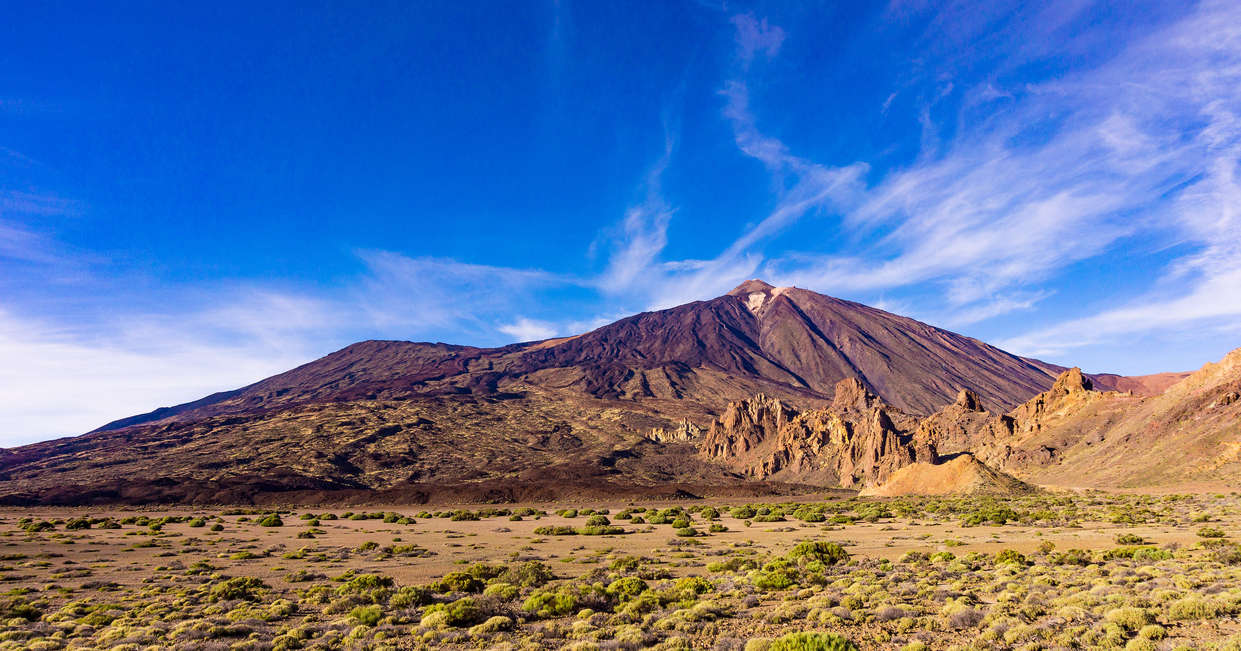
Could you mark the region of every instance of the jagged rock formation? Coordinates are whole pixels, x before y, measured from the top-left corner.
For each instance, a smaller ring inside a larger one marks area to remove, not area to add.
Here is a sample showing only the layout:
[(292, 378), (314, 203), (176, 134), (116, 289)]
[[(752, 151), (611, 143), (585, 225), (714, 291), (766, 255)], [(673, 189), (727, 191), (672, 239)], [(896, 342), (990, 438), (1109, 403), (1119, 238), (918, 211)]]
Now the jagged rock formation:
[(652, 428), (646, 438), (659, 443), (689, 443), (694, 441), (701, 436), (703, 432), (702, 428), (694, 424), (687, 419), (684, 419), (673, 428)]
[(941, 455), (945, 456), (969, 451), (974, 449), (979, 432), (988, 426), (995, 417), (985, 410), (979, 396), (969, 389), (962, 389), (954, 402), (920, 422), (914, 435), (915, 440), (921, 444), (932, 447)]
[(858, 487), (880, 484), (897, 469), (917, 461), (931, 461), (936, 457), (932, 447), (916, 445), (911, 436), (905, 434), (914, 420), (882, 403), (855, 378), (837, 383), (834, 399), (829, 407), (798, 411), (775, 399), (764, 396), (730, 403), (722, 416), (713, 422), (698, 444), (704, 457), (755, 479), (775, 479), (828, 486)]

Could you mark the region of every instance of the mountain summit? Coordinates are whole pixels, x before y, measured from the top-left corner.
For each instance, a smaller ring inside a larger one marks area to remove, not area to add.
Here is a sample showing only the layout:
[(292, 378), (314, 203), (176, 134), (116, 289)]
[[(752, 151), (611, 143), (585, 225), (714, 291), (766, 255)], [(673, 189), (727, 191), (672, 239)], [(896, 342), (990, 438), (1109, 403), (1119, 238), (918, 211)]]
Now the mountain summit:
[[(805, 290), (749, 280), (723, 296), (625, 318), (582, 335), (490, 348), (396, 341), (364, 341), (250, 386), (113, 422), (88, 435), (0, 451), (0, 496), (12, 502), (150, 501), (155, 500), (239, 501), (265, 494), (315, 495), (330, 491), (399, 491), (391, 499), (444, 494), (492, 499), (547, 496), (569, 488), (617, 491), (634, 485), (676, 490), (736, 484), (750, 471), (677, 444), (694, 438), (736, 402), (759, 394), (808, 410), (839, 404), (840, 386), (865, 399), (867, 410), (880, 403), (892, 418), (912, 420), (951, 407), (965, 394), (972, 404), (1005, 411), (1051, 388), (1062, 367), (1013, 355), (983, 342), (877, 309)], [(829, 472), (787, 472), (790, 481), (839, 475), (845, 470), (832, 465)], [(872, 470), (856, 467), (850, 476), (872, 478)], [(1089, 376), (1116, 384), (1120, 376)]]
[(223, 413), (240, 413), (307, 402), (341, 401), (365, 397), (409, 398), (450, 393), (482, 396), (534, 387), (578, 392), (595, 398), (625, 400), (667, 399), (698, 403), (712, 413), (728, 402), (761, 393), (788, 399), (829, 401), (839, 380), (856, 378), (888, 403), (912, 413), (930, 413), (951, 402), (961, 388), (971, 389), (991, 406), (1009, 408), (1048, 388), (1063, 368), (1014, 355), (976, 340), (867, 306), (792, 287), (775, 287), (760, 280), (747, 280), (722, 297), (629, 317), (577, 336), (489, 348), (392, 341), (365, 341), (248, 387), (107, 424), (104, 430), (163, 420), (179, 420)]

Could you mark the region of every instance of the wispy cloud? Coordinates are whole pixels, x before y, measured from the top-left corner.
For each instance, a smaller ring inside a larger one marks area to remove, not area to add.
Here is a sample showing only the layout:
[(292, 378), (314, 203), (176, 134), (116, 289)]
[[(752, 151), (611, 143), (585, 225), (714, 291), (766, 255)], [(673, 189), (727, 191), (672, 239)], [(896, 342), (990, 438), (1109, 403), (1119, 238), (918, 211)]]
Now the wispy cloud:
[(606, 269), (594, 283), (606, 294), (617, 294), (629, 292), (649, 284), (653, 268), (667, 244), (667, 230), (674, 211), (663, 197), (661, 189), (663, 175), (670, 161), (674, 148), (674, 138), (670, 131), (665, 127), (665, 145), (663, 153), (657, 162), (647, 174), (644, 186), (645, 198), (640, 204), (630, 207), (626, 213), (622, 224), (620, 237), (614, 238)]
[[(9, 446), (55, 437), (79, 434), (117, 418), (191, 400), (216, 391), (235, 388), (290, 368), (323, 351), (306, 344), (307, 337), (289, 338), (264, 336), (255, 315), (250, 314), (241, 334), (219, 322), (220, 314), (181, 314), (179, 319), (129, 317), (111, 324), (93, 323), (88, 333), (58, 322), (23, 316), (0, 310), (0, 407), (0, 445)], [(290, 312), (268, 313), (267, 325), (277, 332)]]
[[(765, 259), (759, 273), (780, 282), (829, 291), (859, 292), (938, 285), (948, 310), (939, 314), (943, 323), (964, 324), (1031, 307), (1053, 294), (1042, 285), (1076, 263), (1110, 252), (1122, 241), (1178, 242), (1196, 250), (1168, 267), (1163, 288), (1132, 305), (1110, 309), (1082, 321), (1013, 338), (1008, 343), (1024, 353), (1051, 349), (1050, 341), (1090, 342), (1092, 338), (1190, 325), (1201, 319), (1241, 314), (1241, 298), (1234, 269), (1241, 267), (1236, 166), (1241, 157), (1241, 99), (1234, 90), (1241, 85), (1241, 11), (1228, 2), (1203, 3), (1196, 13), (1129, 46), (1108, 62), (1048, 83), (1005, 89), (991, 83), (963, 91), (974, 120), (945, 141), (937, 140), (910, 166), (886, 173), (872, 187), (861, 184), (866, 166), (828, 170), (791, 154), (787, 145), (758, 131), (744, 81), (733, 81), (726, 89), (725, 116), (733, 122), (740, 150), (766, 164), (773, 174), (793, 174), (799, 180), (773, 213), (736, 241), (729, 253), (753, 250), (762, 237), (787, 229), (812, 207), (824, 207), (842, 215), (841, 231), (864, 243), (846, 255), (784, 253)], [(1064, 25), (1071, 13), (1059, 12), (1049, 31)], [(1005, 100), (979, 113), (979, 105), (998, 98)], [(1084, 328), (1092, 337), (1065, 337)], [(747, 52), (746, 37), (739, 35), (738, 48)]]
[(747, 64), (754, 59), (755, 54), (762, 53), (769, 57), (776, 56), (785, 38), (785, 31), (778, 26), (769, 25), (766, 18), (759, 19), (751, 14), (739, 14), (734, 16), (731, 21), (736, 29), (736, 39), (738, 47), (737, 56), (742, 62)]
[(548, 322), (531, 319), (524, 317), (519, 317), (515, 322), (500, 325), (498, 329), (502, 332), (509, 335), (519, 342), (535, 341), (555, 337), (559, 332), (555, 325)]

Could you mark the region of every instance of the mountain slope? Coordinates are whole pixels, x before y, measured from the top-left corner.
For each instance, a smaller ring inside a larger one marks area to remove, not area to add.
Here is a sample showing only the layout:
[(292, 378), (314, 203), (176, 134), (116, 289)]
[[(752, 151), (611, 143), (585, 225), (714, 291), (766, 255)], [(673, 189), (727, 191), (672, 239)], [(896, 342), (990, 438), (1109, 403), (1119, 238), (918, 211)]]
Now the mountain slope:
[(748, 281), (725, 296), (626, 318), (582, 335), (489, 349), (441, 344), (383, 341), (360, 342), (290, 371), (237, 390), (110, 423), (100, 431), (165, 420), (189, 420), (228, 413), (250, 413), (307, 403), (372, 399), (408, 399), (447, 394), (485, 395), (533, 387), (574, 391), (594, 398), (630, 400), (657, 399), (685, 400), (709, 411), (759, 392), (796, 401), (829, 401), (837, 381), (856, 377), (887, 403), (912, 413), (930, 413), (950, 402), (961, 388), (970, 388), (990, 404), (1008, 409), (1048, 387), (1062, 368), (1013, 355), (982, 342), (876, 309), (795, 288), (775, 288), (760, 281)]

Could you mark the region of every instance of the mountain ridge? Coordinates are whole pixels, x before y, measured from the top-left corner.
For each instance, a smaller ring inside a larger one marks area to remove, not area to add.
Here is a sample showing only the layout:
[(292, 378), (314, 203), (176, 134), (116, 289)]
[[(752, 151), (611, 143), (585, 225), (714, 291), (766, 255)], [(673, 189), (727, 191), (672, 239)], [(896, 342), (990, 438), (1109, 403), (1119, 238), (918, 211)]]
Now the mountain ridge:
[[(892, 405), (912, 412), (930, 414), (945, 404), (963, 387), (980, 393), (989, 403), (1009, 408), (1047, 387), (1064, 367), (1011, 354), (980, 341), (864, 305), (791, 287), (777, 288), (759, 280), (748, 280), (723, 296), (658, 311), (640, 313), (579, 335), (487, 348), (440, 343), (375, 340), (359, 341), (311, 362), (247, 386), (103, 424), (95, 432), (189, 416), (199, 417), (289, 405), (303, 401), (399, 393), (405, 396), (501, 392), (504, 385), (526, 383), (561, 388), (572, 387), (596, 397), (626, 399), (660, 398), (709, 400), (717, 404), (761, 392), (808, 401), (830, 401), (832, 388), (840, 380), (854, 376)], [(1114, 385), (1127, 378), (1109, 374), (1097, 376)], [(1136, 380), (1129, 385), (1139, 390), (1146, 385)]]

